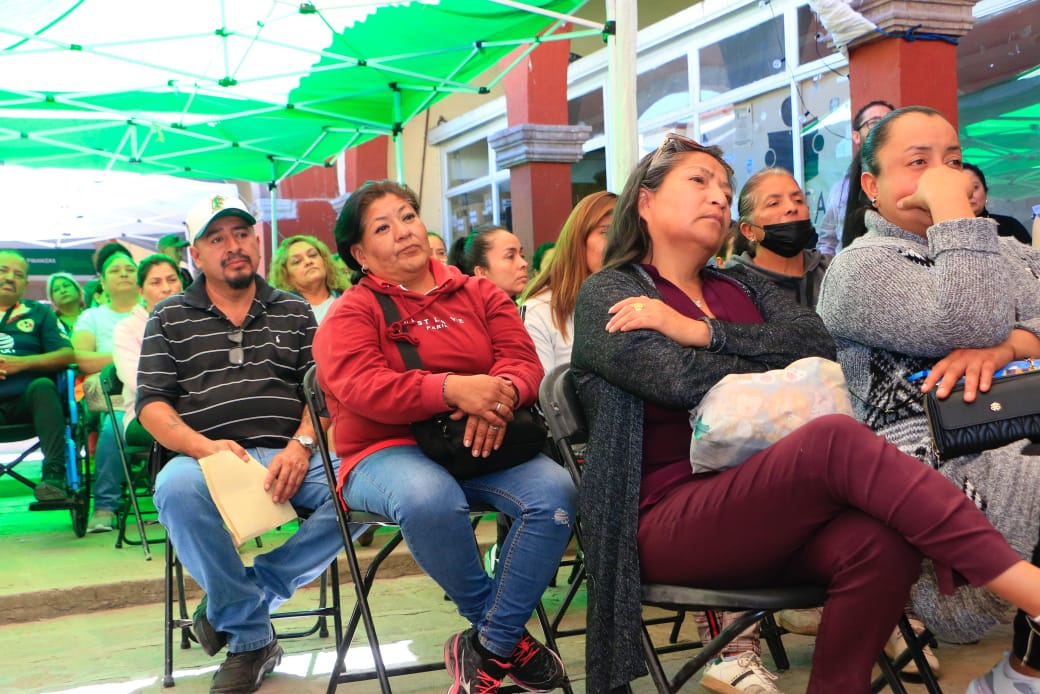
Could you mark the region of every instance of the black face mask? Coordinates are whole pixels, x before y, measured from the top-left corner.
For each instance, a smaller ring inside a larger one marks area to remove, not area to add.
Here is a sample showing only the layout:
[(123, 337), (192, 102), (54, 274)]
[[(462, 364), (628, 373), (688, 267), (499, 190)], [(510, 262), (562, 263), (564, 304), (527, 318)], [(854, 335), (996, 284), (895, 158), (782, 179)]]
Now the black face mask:
[(815, 247), (818, 240), (818, 236), (810, 220), (799, 220), (790, 222), (766, 225), (760, 227), (765, 231), (764, 238), (758, 242), (760, 246), (786, 258), (791, 258), (797, 255), (803, 250)]

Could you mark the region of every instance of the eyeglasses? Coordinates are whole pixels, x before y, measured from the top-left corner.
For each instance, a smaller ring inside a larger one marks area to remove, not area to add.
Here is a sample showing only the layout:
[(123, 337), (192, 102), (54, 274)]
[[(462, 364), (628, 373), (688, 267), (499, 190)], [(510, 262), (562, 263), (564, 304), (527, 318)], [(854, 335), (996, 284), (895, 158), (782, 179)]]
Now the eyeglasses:
[(229, 331), (226, 336), (235, 345), (229, 349), (229, 363), (234, 366), (242, 366), (244, 363), (244, 350), (242, 346), (243, 338), (243, 331), (240, 327)]
[(734, 171), (730, 165), (719, 157), (716, 149), (707, 147), (691, 139), (673, 132), (669, 132), (665, 136), (660, 146), (651, 159), (648, 170), (654, 167), (663, 153), (667, 151), (676, 152), (702, 152), (718, 159), (729, 175), (734, 175)]
[(878, 116), (866, 120), (861, 123), (855, 130), (859, 131), (866, 128), (868, 133), (884, 117)]

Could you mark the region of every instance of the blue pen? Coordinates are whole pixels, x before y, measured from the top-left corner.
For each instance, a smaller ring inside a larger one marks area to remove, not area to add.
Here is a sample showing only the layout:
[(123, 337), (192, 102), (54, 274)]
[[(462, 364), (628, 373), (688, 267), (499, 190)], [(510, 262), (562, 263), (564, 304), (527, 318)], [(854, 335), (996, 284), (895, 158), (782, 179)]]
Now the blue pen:
[(930, 370), (923, 370), (910, 375), (907, 379), (908, 382), (912, 383), (925, 378), (930, 374)]

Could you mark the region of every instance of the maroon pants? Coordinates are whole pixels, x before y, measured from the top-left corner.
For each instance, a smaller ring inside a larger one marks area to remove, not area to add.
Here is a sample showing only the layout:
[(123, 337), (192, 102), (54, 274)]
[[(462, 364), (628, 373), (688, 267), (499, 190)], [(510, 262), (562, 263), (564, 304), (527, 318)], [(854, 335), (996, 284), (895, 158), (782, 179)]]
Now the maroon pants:
[(774, 585), (811, 584), (828, 585), (828, 600), (818, 632), (808, 693), (868, 693), (871, 669), (904, 608), (911, 586), (919, 574), (922, 554), (951, 569), (975, 586), (992, 580), (1020, 559), (978, 509), (952, 483), (916, 459), (903, 454), (865, 426), (846, 416), (820, 417), (732, 470), (699, 475), (678, 486), (641, 516), (638, 538), (643, 577), (646, 581), (705, 587), (762, 587)]

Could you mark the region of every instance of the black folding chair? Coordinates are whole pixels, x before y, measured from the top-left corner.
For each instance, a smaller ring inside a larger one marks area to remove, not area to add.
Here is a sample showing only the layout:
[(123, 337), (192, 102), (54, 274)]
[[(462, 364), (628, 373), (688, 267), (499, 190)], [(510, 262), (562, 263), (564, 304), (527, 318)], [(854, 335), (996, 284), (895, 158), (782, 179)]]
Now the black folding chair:
[[(69, 510), (74, 533), (78, 538), (85, 535), (89, 515), (90, 497), (90, 486), (88, 462), (85, 450), (84, 433), (81, 425), (81, 409), (75, 398), (76, 365), (71, 365), (55, 376), (59, 397), (62, 401), (65, 416), (66, 464), (66, 484), (69, 497), (65, 500), (49, 501), (34, 501), (29, 504), (29, 511), (50, 511)], [(30, 423), (0, 425), (0, 443), (10, 443), (35, 440), (10, 463), (0, 463), (0, 477), (7, 475), (34, 491), (37, 484), (14, 469), (41, 448), (34, 425)]]
[[(150, 561), (152, 556), (148, 545), (166, 542), (164, 537), (149, 538), (146, 533), (146, 528), (140, 504), (140, 497), (151, 495), (152, 489), (151, 476), (148, 463), (154, 447), (150, 444), (146, 446), (133, 446), (128, 444), (124, 432), (124, 428), (117, 425), (116, 414), (113, 398), (123, 392), (123, 384), (119, 377), (114, 364), (109, 364), (99, 373), (99, 382), (108, 415), (112, 420), (118, 454), (123, 468), (126, 485), (126, 493), (116, 513), (118, 530), (115, 547), (120, 548), (124, 545), (141, 545), (146, 559)], [(132, 513), (138, 532), (138, 539), (132, 539), (127, 536), (127, 522)], [(132, 417), (134, 413), (128, 413), (123, 415)]]
[[(337, 499), (336, 509), (356, 597), (355, 606), (338, 646), (336, 658), (327, 689), (330, 694), (342, 683), (378, 679), (382, 694), (392, 694), (389, 677), (442, 670), (446, 667), (443, 661), (388, 667), (384, 663), (380, 650), (379, 641), (368, 597), (380, 565), (403, 540), (400, 528), (390, 519), (380, 515), (345, 508), (336, 490), (337, 480), (326, 436), (318, 435), (316, 441), (323, 463), (330, 488)], [(362, 574), (356, 551), (351, 540), (349, 526), (353, 523), (367, 523), (393, 527), (397, 530), (371, 561), (366, 571)], [(374, 663), (374, 669), (357, 672), (345, 672), (344, 658), (353, 641), (359, 622), (363, 625)], [(303, 384), (304, 397), (317, 433), (322, 431), (321, 418), (326, 412), (325, 397), (317, 383), (315, 366), (306, 373)], [(535, 610), (545, 637), (546, 646), (554, 651), (559, 652), (543, 607), (540, 603)], [(494, 509), (471, 509), (475, 520)], [(568, 677), (561, 687), (566, 694), (574, 694)], [(501, 692), (519, 692), (525, 690), (512, 686), (502, 686)]]
[[(194, 622), (188, 612), (184, 568), (176, 555), (176, 551), (168, 534), (165, 539), (164, 598), (164, 657), (163, 688), (176, 686), (173, 674), (173, 651), (174, 633), (180, 630), (180, 648), (187, 649), (199, 641), (192, 630)], [(334, 559), (320, 577), (318, 603), (313, 609), (275, 612), (270, 615), (272, 620), (278, 620), (313, 617), (315, 621), (309, 626), (295, 630), (279, 631), (275, 628), (277, 639), (303, 638), (317, 633), (322, 639), (329, 636), (328, 619), (332, 618), (337, 648), (342, 628), (342, 616), (338, 559)], [(169, 457), (169, 453), (155, 442), (150, 460), (151, 484), (154, 488), (154, 477)], [(301, 524), (312, 513), (311, 509), (296, 508)], [(255, 541), (258, 547), (263, 547), (259, 536)], [(175, 599), (177, 607), (177, 617), (174, 611)]]
[[(664, 672), (656, 648), (644, 623), (642, 629), (643, 655), (653, 681), (659, 692), (669, 694), (676, 692), (699, 670), (713, 659), (746, 628), (782, 609), (802, 609), (822, 606), (826, 599), (826, 588), (817, 586), (729, 590), (713, 590), (694, 587), (644, 583), (642, 587), (642, 604), (672, 610), (743, 612), (741, 616), (724, 629), (712, 634), (712, 640), (702, 646), (696, 655), (686, 662), (670, 680)], [(540, 401), (552, 435), (572, 474), (581, 477), (572, 448), (587, 441), (588, 433), (583, 410), (568, 365), (562, 365), (546, 376), (540, 390)], [(905, 690), (897, 672), (912, 659), (919, 669), (921, 680), (931, 694), (941, 694), (941, 690), (922, 652), (923, 644), (932, 637), (927, 631), (917, 636), (904, 615), (898, 624), (909, 647), (893, 661), (882, 652), (878, 660), (882, 674), (872, 682), (872, 691), (878, 692), (887, 685), (897, 694), (906, 694)]]

